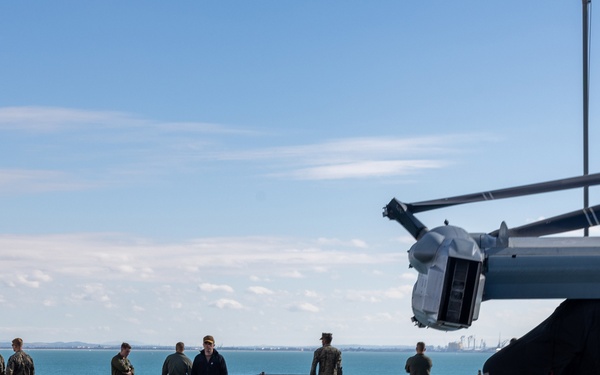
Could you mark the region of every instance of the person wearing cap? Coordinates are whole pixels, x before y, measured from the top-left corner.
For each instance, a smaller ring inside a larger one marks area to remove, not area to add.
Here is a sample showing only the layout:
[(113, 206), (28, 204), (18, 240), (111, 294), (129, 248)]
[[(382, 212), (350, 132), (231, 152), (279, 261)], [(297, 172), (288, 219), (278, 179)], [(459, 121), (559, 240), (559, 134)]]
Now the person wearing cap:
[[(311, 368), (310, 375), (342, 375), (342, 367), (341, 363), (342, 359), (341, 351), (331, 345), (332, 339), (332, 333), (323, 333), (320, 339), (322, 342), (322, 347), (315, 350)], [(317, 364), (319, 369), (317, 374)]]
[(35, 373), (34, 364), (32, 358), (26, 353), (22, 350), (23, 346), (23, 340), (20, 338), (16, 338), (12, 340), (12, 348), (15, 353), (9, 357), (6, 367), (6, 375), (34, 375)]
[(214, 349), (215, 341), (212, 335), (208, 335), (203, 338), (203, 349), (194, 359), (192, 367), (191, 375), (229, 375), (224, 357), (218, 353), (217, 349)]
[(183, 342), (178, 342), (175, 347), (176, 352), (167, 356), (164, 362), (162, 370), (162, 375), (191, 375), (192, 361), (184, 354), (185, 346)]
[(111, 361), (111, 375), (134, 375), (134, 368), (128, 358), (127, 358), (131, 351), (131, 345), (125, 342), (122, 342), (120, 352), (113, 357)]
[(412, 375), (429, 375), (432, 365), (432, 361), (429, 357), (424, 354), (425, 350), (426, 350), (424, 342), (418, 342), (416, 346), (416, 355), (413, 356), (407, 359), (405, 367), (406, 372)]

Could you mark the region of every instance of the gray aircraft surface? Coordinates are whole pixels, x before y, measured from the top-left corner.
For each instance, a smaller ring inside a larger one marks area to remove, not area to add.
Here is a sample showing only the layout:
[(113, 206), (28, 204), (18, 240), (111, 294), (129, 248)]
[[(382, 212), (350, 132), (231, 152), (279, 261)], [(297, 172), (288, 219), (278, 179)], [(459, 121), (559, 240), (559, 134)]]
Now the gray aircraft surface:
[(410, 265), (420, 273), (412, 294), (413, 320), (419, 327), (430, 327), (446, 331), (469, 327), (478, 316), (480, 303), (485, 300), (504, 299), (574, 298), (579, 299), (600, 298), (600, 237), (540, 237), (589, 227), (600, 224), (600, 205), (582, 209), (515, 228), (509, 228), (503, 222), (498, 230), (488, 233), (470, 233), (459, 227), (447, 225), (430, 230), (413, 215), (416, 213), (461, 204), (556, 191), (600, 184), (600, 173), (589, 175), (473, 194), (407, 204), (394, 199), (384, 207), (383, 215), (400, 223), (417, 241), (408, 251)]
[[(503, 357), (490, 363), (487, 370), (490, 375), (503, 374), (549, 374), (548, 370), (556, 374), (571, 374), (560, 369), (582, 362), (583, 354), (589, 352), (586, 358), (595, 358), (595, 365), (587, 368), (600, 371), (600, 279), (600, 237), (541, 237), (600, 225), (600, 205), (582, 209), (515, 228), (509, 228), (503, 221), (498, 230), (487, 233), (469, 233), (463, 229), (447, 224), (430, 230), (413, 214), (455, 205), (591, 186), (600, 184), (600, 173), (582, 176), (510, 188), (414, 203), (404, 203), (394, 198), (384, 207), (383, 216), (400, 223), (417, 241), (408, 252), (410, 266), (419, 272), (412, 295), (413, 322), (420, 327), (429, 327), (446, 331), (467, 328), (478, 318), (481, 301), (496, 299), (534, 299), (563, 298), (567, 299), (550, 318), (510, 347), (521, 349), (504, 351)], [(527, 355), (529, 349), (538, 362), (528, 361), (514, 357)], [(563, 347), (563, 343), (578, 341), (577, 348), (584, 348), (575, 353), (574, 346)], [(559, 351), (564, 354), (561, 364), (549, 364), (557, 361)], [(592, 317), (575, 320), (568, 318), (580, 315)], [(586, 342), (590, 334), (592, 343)]]

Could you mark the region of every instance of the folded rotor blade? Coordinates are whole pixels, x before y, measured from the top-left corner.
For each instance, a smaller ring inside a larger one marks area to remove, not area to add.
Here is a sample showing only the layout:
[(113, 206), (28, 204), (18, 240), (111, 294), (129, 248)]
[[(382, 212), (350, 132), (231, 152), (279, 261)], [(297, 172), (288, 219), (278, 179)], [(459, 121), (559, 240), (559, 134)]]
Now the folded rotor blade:
[[(535, 237), (559, 233), (586, 228), (600, 224), (600, 204), (592, 207), (582, 209), (565, 214), (542, 220), (522, 226), (508, 229), (508, 237)], [(495, 231), (489, 234), (497, 237), (499, 231)]]
[(425, 234), (429, 229), (421, 222), (409, 211), (407, 211), (405, 204), (393, 198), (384, 208), (383, 215), (391, 220), (395, 220), (399, 223), (417, 240)]
[(406, 204), (407, 210), (413, 213), (421, 212), (460, 204), (471, 203), (482, 201), (507, 198), (556, 191), (600, 184), (600, 173), (539, 183), (478, 193), (439, 199)]

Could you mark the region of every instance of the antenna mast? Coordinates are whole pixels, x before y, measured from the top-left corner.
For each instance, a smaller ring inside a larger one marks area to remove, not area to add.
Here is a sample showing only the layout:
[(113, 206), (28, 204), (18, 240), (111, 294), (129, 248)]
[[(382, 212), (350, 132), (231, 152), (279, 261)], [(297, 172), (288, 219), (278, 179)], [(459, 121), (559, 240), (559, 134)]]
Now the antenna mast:
[[(589, 11), (591, 0), (582, 0), (582, 9), (583, 55), (583, 174), (588, 176), (589, 170), (588, 135), (589, 105), (589, 35), (588, 35), (590, 27), (589, 18)], [(584, 209), (589, 208), (589, 186), (584, 186)], [(584, 227), (584, 236), (589, 237), (589, 229)]]

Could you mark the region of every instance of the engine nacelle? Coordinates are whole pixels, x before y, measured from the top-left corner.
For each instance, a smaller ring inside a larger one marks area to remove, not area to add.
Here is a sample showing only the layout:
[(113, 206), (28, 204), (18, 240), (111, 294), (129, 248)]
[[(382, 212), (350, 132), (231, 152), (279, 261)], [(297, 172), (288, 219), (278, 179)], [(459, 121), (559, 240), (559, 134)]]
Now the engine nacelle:
[(476, 243), (467, 232), (460, 228), (452, 226), (442, 226), (428, 232), (413, 245), (409, 251), (409, 263), (420, 273), (413, 289), (412, 300), (412, 308), (415, 315), (412, 319), (419, 327), (430, 327), (446, 331), (469, 327), (473, 320), (477, 320), (485, 282), (485, 277), (482, 273), (484, 255)]

